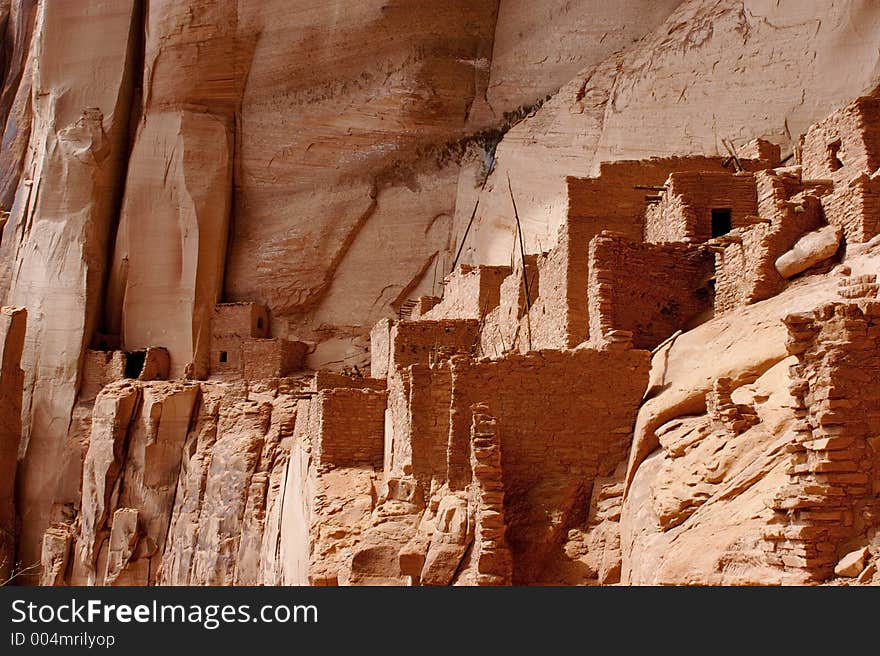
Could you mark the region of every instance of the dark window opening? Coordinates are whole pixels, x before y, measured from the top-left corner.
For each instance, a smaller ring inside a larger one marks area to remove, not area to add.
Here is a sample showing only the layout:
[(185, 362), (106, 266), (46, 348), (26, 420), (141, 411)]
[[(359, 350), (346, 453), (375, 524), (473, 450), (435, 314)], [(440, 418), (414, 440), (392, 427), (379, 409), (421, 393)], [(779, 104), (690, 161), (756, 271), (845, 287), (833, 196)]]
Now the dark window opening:
[(262, 317), (258, 317), (257, 320), (257, 327), (258, 329), (262, 329), (263, 327), (263, 321)]
[(141, 351), (125, 352), (125, 365), (124, 374), (127, 379), (138, 379), (143, 370), (146, 358), (146, 350), (139, 350)]
[(839, 152), (842, 144), (840, 139), (839, 139), (829, 144), (827, 148), (828, 162), (831, 171), (836, 171), (841, 169), (844, 165), (839, 156)]
[(713, 238), (719, 237), (730, 232), (732, 229), (732, 210), (728, 208), (717, 208), (711, 210), (712, 234)]
[(223, 363), (227, 363), (228, 356), (226, 351), (220, 351), (219, 356), (219, 362)]

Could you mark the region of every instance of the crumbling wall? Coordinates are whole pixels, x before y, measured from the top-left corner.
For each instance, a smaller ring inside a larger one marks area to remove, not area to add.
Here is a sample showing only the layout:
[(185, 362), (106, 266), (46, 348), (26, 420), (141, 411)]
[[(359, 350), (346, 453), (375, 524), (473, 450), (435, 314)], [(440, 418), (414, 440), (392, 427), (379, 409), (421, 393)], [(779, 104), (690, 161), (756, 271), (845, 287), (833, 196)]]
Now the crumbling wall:
[(483, 404), (475, 404), (471, 409), (473, 420), (471, 431), (471, 467), (473, 474), (471, 498), (474, 509), (474, 559), (476, 563), (476, 585), (511, 585), (513, 576), (513, 560), (506, 537), (507, 522), (504, 507), (504, 487), (502, 467), (502, 443), (497, 420), (490, 413), (489, 407)]
[(716, 241), (715, 314), (722, 314), (740, 306), (766, 299), (780, 292), (785, 287), (785, 281), (774, 266), (777, 258), (792, 248), (801, 236), (823, 225), (823, 215), (820, 201), (811, 188), (803, 184), (799, 176), (771, 171), (762, 171), (755, 174), (760, 219), (751, 224), (736, 228), (723, 238)]
[(800, 156), (804, 177), (808, 179), (819, 179), (830, 178), (836, 183), (848, 181), (862, 172), (872, 173), (880, 167), (880, 96), (864, 96), (855, 100), (809, 128), (800, 143)]
[(352, 375), (348, 375), (336, 372), (322, 370), (315, 372), (310, 384), (310, 389), (317, 392), (325, 389), (344, 388), (361, 389), (384, 390), (387, 384), (385, 380)]
[(500, 287), (503, 281), (511, 272), (511, 266), (478, 266), (460, 265), (457, 269), (445, 279), (443, 296), (441, 302), (419, 317), (430, 320), (445, 319), (481, 319), (500, 304)]
[(847, 243), (859, 243), (868, 241), (880, 232), (880, 174), (875, 173), (872, 177), (864, 173), (847, 182), (842, 182), (835, 186), (835, 191), (822, 198), (824, 212), (830, 224), (842, 226)]
[(651, 349), (678, 330), (686, 328), (689, 322), (712, 306), (712, 295), (709, 282), (714, 270), (714, 263), (710, 253), (684, 244), (643, 244), (609, 232), (603, 232), (589, 243), (589, 294), (590, 338), (593, 343), (602, 343), (608, 334), (617, 330), (632, 331), (634, 347), (642, 349)]
[(386, 378), (389, 370), (391, 354), (391, 331), (393, 324), (392, 319), (384, 318), (375, 324), (370, 333), (370, 374), (373, 378), (380, 379)]
[[(527, 347), (529, 338), (536, 339), (531, 331), (531, 318), (525, 318), (529, 303), (542, 306), (543, 302), (538, 298), (540, 291), (539, 269), (543, 266), (541, 262), (549, 256), (528, 256), (526, 262), (526, 275), (530, 292), (528, 302), (524, 284), (521, 264), (517, 263), (513, 271), (501, 284), (499, 305), (485, 317), (480, 338), (480, 353), (484, 356), (496, 359), (511, 351)], [(541, 322), (536, 330), (541, 330), (545, 323)], [(545, 284), (552, 284), (552, 279)]]
[(792, 394), (796, 400), (796, 413), (799, 419), (790, 449), (789, 484), (773, 498), (776, 520), (764, 530), (773, 561), (787, 570), (799, 571), (816, 580), (828, 579), (841, 556), (865, 544), (868, 532), (880, 524), (880, 506), (876, 482), (880, 469), (880, 443), (876, 437), (880, 431), (880, 391), (873, 383), (880, 374), (880, 350), (877, 345), (880, 332), (880, 304), (875, 300), (858, 300), (826, 304), (811, 313), (790, 314), (784, 319), (788, 332), (788, 352), (797, 356), (798, 362), (792, 369)]
[(457, 354), (473, 354), (479, 341), (480, 322), (476, 320), (455, 320), (446, 319), (438, 320), (400, 321), (393, 325), (390, 332), (390, 355), (389, 370), (408, 367), (413, 364), (426, 364), (443, 360)]
[(712, 238), (712, 209), (730, 209), (731, 224), (734, 229), (746, 225), (747, 217), (757, 215), (757, 200), (754, 176), (749, 173), (734, 174), (721, 171), (685, 171), (671, 173), (665, 184), (667, 190), (661, 194), (661, 200), (652, 206), (646, 220), (644, 237), (646, 241), (658, 243), (679, 241), (701, 243)]
[[(724, 165), (725, 159), (718, 157), (693, 156), (602, 162), (599, 168), (599, 176), (592, 178), (567, 177), (566, 181), (568, 196), (568, 219), (582, 219), (593, 226), (592, 234), (587, 237), (587, 242), (602, 230), (609, 230), (623, 234), (636, 241), (643, 239), (647, 201), (661, 191), (671, 173), (679, 171), (729, 173)], [(759, 170), (767, 165), (765, 161), (740, 159), (741, 163), (747, 170)], [(661, 241), (649, 237), (648, 241)]]
[(583, 348), (570, 351), (542, 351), (525, 355), (513, 354), (500, 361), (472, 362), (465, 358), (453, 358), (449, 470), (450, 486), (461, 489), (471, 482), (470, 445), (474, 403), (487, 403), (503, 428), (502, 468), (508, 529), (507, 536), (513, 556), (513, 582), (539, 581), (544, 567), (557, 555), (570, 527), (584, 520), (593, 478), (598, 475), (608, 476), (626, 456), (636, 411), (647, 383), (650, 353), (636, 350), (610, 352)]
[(385, 424), (385, 444), (384, 467), (387, 474), (412, 476), (422, 487), (426, 495), (431, 489), (434, 482), (441, 486), (447, 477), (447, 451), (449, 436), (451, 393), (451, 371), (446, 361), (435, 364), (415, 364), (403, 369), (398, 369), (388, 378), (388, 401)]
[(574, 347), (587, 339), (589, 335), (589, 325), (587, 301), (588, 243), (596, 227), (590, 220), (570, 218), (560, 226), (556, 245), (547, 256), (538, 260), (538, 293), (528, 317), (526, 328), (530, 343), (519, 350), (561, 349)]
[(821, 199), (829, 223), (842, 226), (848, 243), (866, 242), (880, 232), (880, 124), (880, 97), (873, 95), (859, 98), (810, 128), (801, 139), (800, 154), (804, 179), (828, 179), (834, 183), (833, 191)]

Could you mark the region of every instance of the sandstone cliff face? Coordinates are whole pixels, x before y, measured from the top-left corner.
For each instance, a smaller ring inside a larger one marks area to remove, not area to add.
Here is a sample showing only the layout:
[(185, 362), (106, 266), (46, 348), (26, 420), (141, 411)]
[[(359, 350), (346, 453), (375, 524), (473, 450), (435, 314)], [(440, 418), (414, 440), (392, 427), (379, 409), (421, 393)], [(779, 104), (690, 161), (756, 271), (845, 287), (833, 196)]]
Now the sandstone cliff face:
[[(134, 2), (96, 3), (38, 3), (31, 42), (30, 140), (16, 195), (2, 239), (3, 259), (10, 265), (4, 282), (10, 304), (28, 307), (28, 335), (22, 362), (26, 377), (23, 454), (18, 483), (23, 530), (21, 546), (29, 564), (38, 560), (39, 545), (55, 503), (75, 502), (79, 495), (75, 486), (58, 477), (54, 467), (67, 459), (65, 441), (79, 382), (79, 361), (98, 324), (108, 245), (119, 199), (125, 156), (133, 77), (132, 52)], [(105, 44), (99, 51), (93, 47), (96, 42)]]
[(875, 95), (850, 103), (880, 83), (880, 11), (869, 0), (823, 3), (796, 0), (458, 1), (428, 5), (398, 0), (311, 3), (285, 0), (81, 0), (0, 0), (0, 124), (0, 284), (8, 318), (0, 385), (4, 419), (0, 463), (7, 471), (0, 506), (0, 578), (48, 584), (287, 584), (762, 583), (873, 580), (877, 546), (875, 400), (854, 383), (873, 367), (879, 149)]
[[(556, 243), (557, 231), (567, 210), (564, 181), (566, 175), (595, 175), (600, 162), (689, 154), (728, 155), (721, 141), (728, 138), (739, 146), (758, 136), (782, 145), (785, 157), (810, 125), (880, 82), (876, 46), (880, 28), (875, 7), (869, 2), (822, 4), (792, 0), (725, 0), (721, 2), (682, 2), (662, 25), (629, 48), (602, 61), (591, 62), (533, 115), (512, 129), (498, 147), (496, 169), (480, 198), (480, 205), (464, 261), (508, 263), (514, 235), (506, 176), (510, 176), (529, 250), (542, 251)], [(473, 193), (459, 206), (456, 221), (463, 229), (474, 207)], [(474, 186), (472, 173), (462, 178), (461, 186)]]

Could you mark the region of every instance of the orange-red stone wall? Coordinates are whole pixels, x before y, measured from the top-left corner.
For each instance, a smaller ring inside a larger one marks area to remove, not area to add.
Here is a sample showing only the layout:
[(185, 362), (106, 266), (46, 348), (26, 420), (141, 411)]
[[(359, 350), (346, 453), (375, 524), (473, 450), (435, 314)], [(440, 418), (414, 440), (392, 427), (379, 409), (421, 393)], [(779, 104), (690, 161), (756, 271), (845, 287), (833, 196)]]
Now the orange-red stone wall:
[(714, 261), (710, 254), (682, 244), (665, 244), (661, 245), (637, 243), (621, 235), (602, 233), (590, 242), (590, 260), (589, 303), (590, 308), (591, 340), (599, 344), (613, 330), (632, 331), (635, 348), (651, 349), (675, 332), (686, 327), (688, 322), (712, 306), (712, 296), (709, 283), (714, 271)]
[(379, 468), (383, 465), (385, 411), (388, 394), (383, 391), (348, 389), (341, 388), (322, 390), (318, 396), (320, 411), (320, 439), (316, 450), (319, 465), (346, 466), (366, 465)]
[(461, 357), (452, 360), (451, 427), (449, 453), (450, 485), (461, 490), (471, 481), (470, 436), (473, 403), (486, 403), (499, 423), (502, 442), (505, 506), (509, 527), (508, 536), (514, 556), (514, 581), (538, 580), (544, 563), (588, 505), (591, 483), (596, 474), (609, 475), (626, 456), (636, 412), (647, 383), (650, 353), (643, 351), (604, 351), (580, 349), (569, 352), (543, 351), (526, 355), (513, 355), (502, 361), (472, 363)]

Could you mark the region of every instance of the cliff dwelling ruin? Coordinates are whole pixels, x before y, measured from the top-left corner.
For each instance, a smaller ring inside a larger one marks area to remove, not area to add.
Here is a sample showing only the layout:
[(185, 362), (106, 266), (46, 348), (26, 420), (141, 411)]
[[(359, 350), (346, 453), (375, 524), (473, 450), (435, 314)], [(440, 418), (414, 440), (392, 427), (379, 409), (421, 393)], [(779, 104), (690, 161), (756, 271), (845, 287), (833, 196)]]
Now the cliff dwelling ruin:
[[(748, 55), (742, 64), (731, 55), (737, 3), (669, 0), (644, 11), (625, 1), (607, 16), (588, 0), (568, 4), (563, 17), (527, 25), (515, 2), (450, 2), (432, 12), (412, 6), (388, 16), (369, 0), (342, 16), (323, 6), (307, 10), (319, 39), (308, 45), (280, 9), (275, 26), (256, 5), (227, 16), (236, 3), (152, 2), (146, 28), (133, 2), (79, 2), (94, 9), (94, 22), (58, 38), (75, 10), (67, 3), (0, 3), (8, 55), (0, 64), (0, 120), (7, 128), (0, 164), (0, 255), (5, 303), (0, 316), (0, 579), (33, 585), (679, 585), (880, 584), (880, 90), (875, 66), (880, 9), (867, 9), (864, 40), (850, 33), (852, 2), (831, 9), (840, 20), (802, 31), (804, 4), (771, 10), (787, 28), (771, 31), (757, 18), (734, 46)], [(848, 41), (847, 76), (831, 85), (832, 44)], [(363, 25), (402, 35), (381, 47)], [(776, 66), (771, 56), (794, 45), (805, 50)], [(715, 25), (698, 40), (691, 26)], [(143, 31), (142, 53), (128, 40)], [(526, 57), (518, 39), (533, 39)]]

